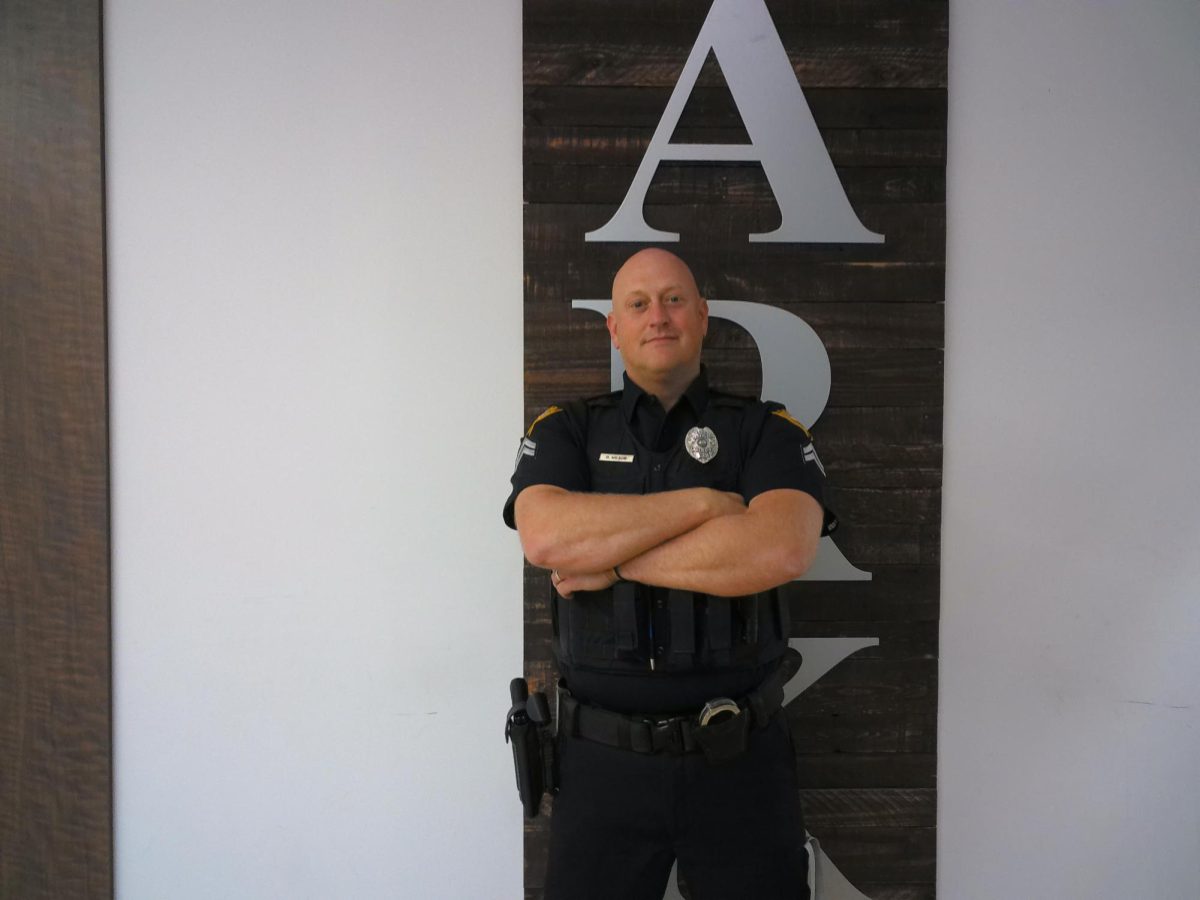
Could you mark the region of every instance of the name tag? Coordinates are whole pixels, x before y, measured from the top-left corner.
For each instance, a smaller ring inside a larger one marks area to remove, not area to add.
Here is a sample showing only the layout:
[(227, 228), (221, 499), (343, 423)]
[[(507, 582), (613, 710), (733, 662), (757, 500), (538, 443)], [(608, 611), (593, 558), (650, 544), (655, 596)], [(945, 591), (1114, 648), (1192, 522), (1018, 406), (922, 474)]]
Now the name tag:
[(599, 456), (599, 461), (606, 462), (632, 463), (634, 460), (634, 455), (630, 454), (602, 453)]

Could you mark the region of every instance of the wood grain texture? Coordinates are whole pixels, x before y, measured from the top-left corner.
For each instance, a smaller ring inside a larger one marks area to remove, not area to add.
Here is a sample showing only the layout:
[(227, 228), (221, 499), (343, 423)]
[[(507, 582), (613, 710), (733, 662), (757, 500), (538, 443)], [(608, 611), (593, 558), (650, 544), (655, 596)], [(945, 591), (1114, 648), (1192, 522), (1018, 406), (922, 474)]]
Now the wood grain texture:
[[(754, 206), (775, 203), (769, 185), (759, 166), (723, 167), (663, 163), (659, 168), (647, 193), (647, 207), (672, 203), (721, 209), (732, 206)], [(547, 202), (588, 204), (603, 203), (611, 199), (611, 184), (618, 181), (631, 182), (637, 168), (633, 166), (582, 165), (555, 162), (543, 164), (531, 164), (526, 168), (524, 184), (526, 192), (545, 197)], [(838, 174), (852, 203), (944, 202), (944, 179), (937, 169), (926, 167), (842, 167)]]
[[(777, 27), (782, 31), (790, 25), (824, 25), (855, 24), (886, 29), (894, 23), (925, 24), (944, 31), (947, 23), (947, 7), (944, 0), (811, 0), (800, 3), (769, 0), (768, 8)], [(526, 23), (566, 21), (590, 25), (615, 20), (643, 25), (664, 22), (685, 22), (693, 28), (692, 37), (708, 7), (708, 3), (698, 3), (693, 0), (656, 0), (652, 4), (642, 0), (575, 0), (569, 3), (558, 0), (525, 0), (524, 7)]]
[(109, 614), (109, 534), (101, 92), (101, 24), (99, 3), (11, 0), (0, 14), (0, 261), (0, 631), (0, 896), (7, 898), (100, 898), (112, 895), (112, 839)]
[[(850, 246), (837, 244), (790, 245), (803, 248), (810, 265), (855, 259), (860, 262), (944, 263), (945, 223), (945, 204), (907, 204), (883, 203), (862, 205), (855, 210), (866, 227), (888, 237), (884, 244)], [(768, 205), (728, 206), (717, 212), (707, 204), (646, 205), (645, 221), (654, 228), (690, 235), (687, 243), (694, 246), (742, 244), (748, 234), (768, 232), (779, 226), (780, 215), (773, 201)], [(585, 234), (604, 225), (619, 203), (624, 192), (617, 192), (609, 205), (538, 204), (525, 206), (525, 245), (537, 244), (539, 254), (558, 254), (583, 245)], [(537, 256), (526, 258), (527, 265), (537, 261)], [(707, 268), (707, 262), (698, 262), (699, 268)], [(679, 252), (688, 252), (683, 241)]]
[[(848, 199), (865, 226), (887, 236), (879, 245), (750, 244), (746, 234), (772, 230), (781, 217), (770, 186), (757, 163), (665, 162), (655, 171), (643, 210), (647, 223), (682, 235), (672, 248), (691, 264), (706, 298), (764, 303), (787, 310), (811, 325), (827, 349), (833, 374), (829, 402), (813, 429), (829, 478), (828, 500), (844, 522), (834, 539), (849, 561), (873, 574), (870, 582), (798, 582), (785, 587), (797, 636), (878, 638), (879, 642), (836, 666), (785, 710), (797, 749), (802, 802), (810, 827), (841, 871), (873, 900), (929, 900), (935, 894), (937, 681), (944, 329), (947, 3), (942, 0), (768, 0), (767, 4)], [(524, 0), (524, 72), (525, 422), (552, 403), (609, 389), (609, 343), (601, 317), (572, 307), (570, 300), (608, 298), (613, 273), (635, 245), (586, 243), (584, 234), (606, 223), (626, 195), (709, 6), (689, 0)], [(747, 143), (748, 135), (716, 61), (710, 53), (671, 139), (677, 143)], [(704, 348), (710, 379), (723, 389), (757, 395), (762, 385), (755, 341), (735, 323), (714, 319)], [(541, 686), (553, 685), (552, 638), (545, 573), (525, 568), (526, 674)], [(546, 852), (546, 819), (525, 826), (526, 897), (539, 899)]]
[[(524, 123), (529, 128), (557, 126), (598, 126), (655, 130), (672, 91), (671, 87), (633, 87), (530, 85), (524, 89)], [(849, 128), (926, 129), (941, 131), (946, 115), (945, 91), (922, 89), (875, 89), (809, 88), (803, 93), (817, 124), (824, 131)], [(727, 86), (722, 85), (698, 86), (687, 100), (674, 138), (687, 141), (686, 129), (708, 127), (742, 128), (741, 119)], [(743, 128), (741, 141), (747, 140)]]
[[(524, 77), (526, 84), (670, 87), (675, 83), (698, 29), (659, 30), (647, 40), (623, 39), (617, 34), (599, 35), (582, 46), (576, 44), (578, 27), (575, 23), (557, 29), (539, 29), (527, 35)], [(865, 35), (876, 36), (874, 32), (849, 29), (830, 29), (813, 42), (788, 44), (788, 35), (782, 33), (794, 71), (802, 84), (818, 88), (891, 87), (912, 88), (945, 88), (945, 49), (943, 45), (889, 40), (858, 43)], [(702, 77), (698, 84), (707, 87), (713, 82)], [(686, 34), (685, 43), (668, 43), (673, 39), (680, 40)]]

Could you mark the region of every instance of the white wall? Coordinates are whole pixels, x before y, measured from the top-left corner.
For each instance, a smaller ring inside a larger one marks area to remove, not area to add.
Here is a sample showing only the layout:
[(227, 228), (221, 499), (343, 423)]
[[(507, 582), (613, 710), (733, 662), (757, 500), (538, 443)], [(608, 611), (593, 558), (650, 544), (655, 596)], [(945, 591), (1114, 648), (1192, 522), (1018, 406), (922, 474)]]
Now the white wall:
[(939, 785), (939, 898), (1187, 899), (1200, 896), (1200, 472), (1195, 461), (1200, 443), (1200, 352), (1200, 5), (1186, 0), (1130, 3), (1065, 0), (1049, 3), (956, 0), (951, 6), (948, 272)]
[[(498, 520), (521, 412), (520, 19), (518, 3), (170, 4), (123, 0), (106, 4), (113, 411), (118, 882), (119, 897), (519, 897), (521, 825), (499, 727), (506, 681), (521, 665), (519, 551)], [(1200, 7), (1190, 2), (955, 3), (952, 7), (944, 562), (940, 740), (939, 896), (946, 898), (1191, 898), (1199, 893), (1200, 487), (1196, 470), (1200, 235)]]
[(502, 732), (508, 680), (521, 670), (520, 548), (499, 518), (522, 421), (520, 4), (516, 3), (164, 3), (119, 0), (105, 5), (114, 489), (117, 886), (119, 898), (413, 898), (517, 897), (521, 886), (521, 816)]

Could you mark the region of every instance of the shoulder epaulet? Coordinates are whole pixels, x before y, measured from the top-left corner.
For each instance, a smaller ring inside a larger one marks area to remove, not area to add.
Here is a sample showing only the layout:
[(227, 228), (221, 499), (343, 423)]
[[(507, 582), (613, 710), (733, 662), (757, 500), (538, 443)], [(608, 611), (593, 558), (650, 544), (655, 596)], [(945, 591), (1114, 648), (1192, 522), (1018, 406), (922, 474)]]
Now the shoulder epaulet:
[(616, 408), (619, 404), (621, 391), (614, 391), (571, 401), (565, 404), (569, 419), (573, 424), (586, 437), (589, 425), (589, 409)]
[(535, 427), (544, 420), (556, 414), (564, 411), (563, 406), (551, 405), (542, 412), (532, 421), (527, 430), (526, 437), (530, 437)]
[(587, 397), (581, 401), (585, 406), (600, 407), (610, 407), (617, 406), (621, 395), (621, 391), (614, 391)]
[(807, 427), (789, 413), (786, 408), (779, 406), (776, 408), (771, 408), (770, 414), (783, 420), (800, 429), (811, 442), (811, 435)]
[(566, 413), (566, 420), (570, 422), (572, 427), (586, 429), (588, 418), (588, 407), (615, 407), (619, 401), (620, 392), (611, 392), (590, 397), (563, 402), (559, 404), (549, 406), (531, 422), (526, 433), (527, 438), (532, 437), (533, 430), (540, 423), (554, 415), (561, 413)]

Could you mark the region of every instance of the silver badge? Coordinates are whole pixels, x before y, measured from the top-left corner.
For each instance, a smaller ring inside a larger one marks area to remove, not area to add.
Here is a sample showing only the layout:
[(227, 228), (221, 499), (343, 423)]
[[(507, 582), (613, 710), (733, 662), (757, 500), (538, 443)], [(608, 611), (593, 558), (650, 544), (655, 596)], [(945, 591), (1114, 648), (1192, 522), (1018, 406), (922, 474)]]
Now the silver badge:
[(710, 428), (697, 426), (690, 429), (685, 438), (685, 446), (689, 455), (701, 463), (707, 463), (717, 456), (718, 444), (716, 435)]

